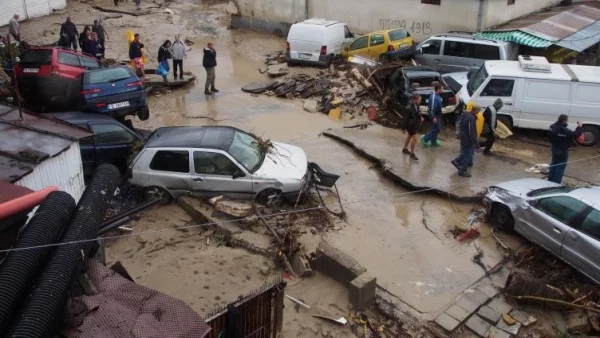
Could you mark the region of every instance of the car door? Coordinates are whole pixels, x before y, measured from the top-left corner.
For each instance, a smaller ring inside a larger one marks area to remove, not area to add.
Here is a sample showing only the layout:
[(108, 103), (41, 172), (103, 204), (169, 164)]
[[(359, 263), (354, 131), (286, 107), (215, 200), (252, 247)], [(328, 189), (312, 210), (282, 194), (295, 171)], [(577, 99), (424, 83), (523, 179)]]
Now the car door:
[(504, 104), (498, 114), (513, 115), (515, 88), (515, 84), (516, 80), (513, 78), (499, 78), (493, 77), (483, 87), (483, 88), (478, 94), (476, 102), (484, 108), (492, 104), (498, 98), (502, 99)]
[[(152, 158), (149, 165), (149, 171), (143, 172), (139, 181), (145, 186), (156, 186), (167, 189), (172, 193), (177, 191), (182, 193), (194, 190), (190, 183), (192, 175), (190, 171), (191, 165), (190, 151), (183, 148), (165, 148), (148, 152)], [(135, 169), (134, 167), (134, 175), (136, 175)]]
[(226, 154), (218, 151), (210, 150), (193, 150), (193, 171), (191, 184), (195, 193), (205, 196), (212, 196), (225, 195), (236, 198), (250, 198), (253, 194), (252, 181), (251, 177), (242, 167), (238, 165)]
[(561, 253), (561, 257), (570, 264), (594, 279), (600, 283), (600, 262), (598, 259), (598, 254), (600, 251), (600, 211), (596, 209), (591, 209), (591, 211), (584, 216), (580, 224), (574, 229), (569, 230), (564, 238)]
[(364, 56), (368, 56), (369, 44), (369, 36), (363, 36), (358, 38), (354, 41), (348, 46), (348, 56), (353, 56), (357, 55)]
[(79, 78), (77, 77), (83, 73), (83, 69), (79, 56), (75, 54), (65, 51), (58, 51), (58, 73), (62, 76), (74, 80)]
[(443, 73), (452, 72), (461, 72), (465, 71), (467, 72), (471, 70), (471, 66), (469, 62), (473, 57), (473, 44), (461, 41), (445, 40), (443, 51), (439, 67), (439, 71)]
[(443, 40), (439, 39), (432, 38), (425, 41), (418, 46), (417, 52), (414, 56), (415, 61), (420, 65), (429, 66), (439, 72), (440, 55), (442, 48), (443, 44)]
[(588, 206), (584, 203), (569, 196), (553, 196), (534, 200), (529, 202), (528, 206), (521, 214), (517, 216), (517, 221), (515, 225), (515, 230), (531, 241), (543, 247), (555, 255), (560, 256), (563, 239), (567, 232), (571, 231), (571, 226), (578, 215), (580, 215)]
[(126, 128), (119, 124), (106, 122), (100, 123), (93, 122), (89, 124), (94, 134), (95, 156), (96, 165), (103, 163), (110, 163), (118, 167), (123, 174), (126, 171), (132, 143), (139, 138)]
[(385, 43), (385, 38), (384, 34), (371, 34), (369, 38), (369, 57), (376, 60), (378, 59), (387, 52), (387, 46)]

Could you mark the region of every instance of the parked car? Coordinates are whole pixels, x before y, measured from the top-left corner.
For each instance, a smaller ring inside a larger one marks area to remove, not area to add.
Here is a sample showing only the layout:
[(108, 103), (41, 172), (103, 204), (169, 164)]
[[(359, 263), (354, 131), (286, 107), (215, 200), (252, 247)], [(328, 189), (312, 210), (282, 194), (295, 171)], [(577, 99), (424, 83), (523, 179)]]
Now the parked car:
[(441, 93), (442, 103), (442, 114), (451, 114), (455, 112), (459, 106), (458, 100), (455, 93), (446, 83), (441, 74), (428, 67), (419, 66), (415, 67), (403, 67), (398, 69), (391, 74), (387, 80), (387, 88), (393, 92), (394, 97), (399, 98), (399, 103), (404, 106), (408, 104), (411, 96), (415, 93), (419, 94), (422, 98), (420, 110), (422, 114), (427, 115), (428, 111), (430, 96), (434, 89), (435, 84), (440, 84), (443, 88)]
[(548, 181), (534, 178), (529, 178), (505, 182), (490, 187), (485, 198), (489, 217), (491, 222), (507, 229), (513, 229), (532, 242), (541, 246), (595, 281), (600, 284), (600, 262), (597, 257), (600, 249), (600, 207), (597, 203), (600, 199), (600, 186), (578, 188), (562, 186)]
[(117, 67), (93, 70), (85, 72), (82, 78), (81, 93), (79, 103), (79, 110), (89, 112), (104, 114), (117, 118), (122, 118), (128, 115), (137, 115), (141, 121), (149, 119), (149, 109), (147, 103), (147, 96), (142, 82), (128, 66)]
[(307, 158), (305, 152), (299, 147), (273, 141), (271, 150), (266, 151), (263, 143), (252, 135), (233, 127), (215, 126), (201, 127), (165, 127), (157, 129), (149, 138), (146, 144), (136, 157), (130, 167), (130, 182), (143, 188), (144, 194), (147, 199), (158, 197), (166, 200), (182, 194), (190, 194), (209, 197), (222, 195), (232, 198), (254, 198), (267, 205), (277, 205), (284, 199), (294, 200), (306, 185), (308, 179)]
[(519, 61), (488, 61), (478, 70), (471, 74), (464, 72), (447, 74), (463, 87), (459, 91), (459, 99), (465, 103), (472, 101), (484, 107), (490, 105), (499, 97), (503, 100), (504, 105), (498, 114), (498, 119), (509, 128), (517, 127), (547, 131), (550, 125), (555, 122), (560, 114), (567, 114), (572, 123), (579, 121), (583, 124), (584, 136), (584, 145), (595, 145), (600, 139), (600, 116), (597, 111), (600, 104), (600, 67), (575, 65), (551, 64), (544, 57), (519, 56)]
[(395, 29), (391, 30), (376, 31), (357, 38), (346, 47), (342, 53), (342, 56), (346, 57), (358, 55), (366, 57), (383, 62), (401, 59), (410, 56), (414, 53), (414, 41), (409, 32), (404, 29)]
[(288, 64), (311, 64), (325, 66), (329, 65), (336, 55), (340, 55), (347, 44), (351, 42), (354, 37), (345, 23), (334, 21), (313, 18), (292, 25), (287, 36), (286, 48), (287, 50), (286, 55)]
[(416, 49), (416, 53), (413, 57), (416, 62), (420, 65), (428, 66), (442, 73), (467, 71), (479, 69), (486, 60), (517, 60), (518, 52), (518, 46), (512, 43), (503, 41), (483, 38), (477, 38), (467, 34), (444, 34), (432, 36), (419, 44)]
[(87, 70), (99, 69), (103, 66), (95, 57), (59, 47), (35, 47), (27, 50), (22, 53), (16, 67), (17, 82), (20, 94), (26, 103), (44, 107), (48, 109), (63, 109), (74, 108), (81, 88), (81, 76)]
[(98, 165), (102, 163), (110, 163), (116, 166), (124, 174), (127, 172), (129, 159), (132, 151), (132, 146), (138, 142), (143, 142), (144, 136), (139, 132), (108, 116), (99, 114), (76, 112), (67, 112), (63, 113), (51, 113), (45, 114), (45, 116), (59, 119), (64, 121), (92, 131), (94, 135), (79, 142), (83, 166), (84, 177), (90, 176)]

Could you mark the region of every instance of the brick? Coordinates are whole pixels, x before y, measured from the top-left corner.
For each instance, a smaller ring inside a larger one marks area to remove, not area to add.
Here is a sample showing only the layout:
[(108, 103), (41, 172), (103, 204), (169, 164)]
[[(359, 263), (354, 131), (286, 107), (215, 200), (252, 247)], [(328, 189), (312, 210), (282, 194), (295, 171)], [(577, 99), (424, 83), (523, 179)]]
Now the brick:
[(481, 337), (486, 337), (488, 332), (491, 327), (491, 325), (487, 322), (477, 315), (475, 314), (468, 319), (465, 324), (468, 328)]
[(444, 312), (459, 321), (462, 322), (469, 317), (470, 313), (466, 310), (455, 304), (456, 305), (453, 305)]
[(480, 285), (476, 287), (476, 289), (487, 295), (490, 298), (492, 298), (499, 294), (499, 293), (498, 289), (493, 286), (489, 284), (483, 284), (485, 285)]
[(495, 298), (487, 305), (490, 307), (495, 310), (501, 314), (505, 314), (510, 312), (512, 310), (512, 306), (508, 304), (502, 296)]
[(489, 322), (490, 324), (495, 325), (503, 314), (500, 313), (488, 306), (484, 305), (478, 310), (477, 314), (482, 318)]
[(313, 269), (321, 271), (335, 280), (348, 287), (349, 283), (367, 270), (362, 266), (352, 257), (346, 254), (322, 240), (317, 247), (315, 258), (311, 263)]
[(517, 335), (521, 326), (520, 322), (519, 324), (518, 322), (511, 326), (507, 324), (504, 320), (502, 320), (495, 326), (498, 328), (504, 331), (513, 335)]
[(463, 295), (455, 302), (455, 305), (459, 306), (465, 310), (470, 314), (474, 313), (479, 307), (479, 305), (477, 304), (469, 298)]
[(490, 297), (486, 294), (478, 290), (474, 289), (468, 289), (464, 291), (465, 295), (472, 300), (479, 306), (483, 305), (489, 301)]
[(508, 333), (502, 330), (495, 327), (491, 327), (489, 333), (488, 337), (491, 338), (511, 338), (511, 335)]
[(362, 311), (374, 304), (375, 300), (376, 290), (376, 278), (371, 276), (366, 273), (364, 273), (352, 280), (349, 286), (349, 297), (350, 303), (355, 310)]
[(292, 267), (296, 273), (300, 277), (308, 277), (313, 275), (313, 271), (309, 262), (309, 260), (306, 255), (298, 251), (292, 258), (291, 263)]
[(516, 320), (526, 327), (536, 322), (538, 320), (527, 312), (516, 310), (513, 311), (509, 314)]
[(447, 313), (442, 313), (433, 321), (436, 323), (440, 326), (446, 331), (448, 332), (452, 332), (459, 324), (460, 326), (460, 322), (446, 314)]

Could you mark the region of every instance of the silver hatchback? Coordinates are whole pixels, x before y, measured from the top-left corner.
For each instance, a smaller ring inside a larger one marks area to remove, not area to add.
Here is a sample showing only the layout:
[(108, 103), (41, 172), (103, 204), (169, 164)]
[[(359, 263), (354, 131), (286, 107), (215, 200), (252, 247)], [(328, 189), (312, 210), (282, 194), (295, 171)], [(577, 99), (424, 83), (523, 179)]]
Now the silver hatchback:
[(508, 229), (513, 229), (532, 242), (539, 245), (563, 260), (598, 283), (600, 282), (600, 187), (596, 186), (579, 188), (563, 186), (540, 179), (530, 178), (506, 182), (490, 187), (485, 197), (490, 222)]

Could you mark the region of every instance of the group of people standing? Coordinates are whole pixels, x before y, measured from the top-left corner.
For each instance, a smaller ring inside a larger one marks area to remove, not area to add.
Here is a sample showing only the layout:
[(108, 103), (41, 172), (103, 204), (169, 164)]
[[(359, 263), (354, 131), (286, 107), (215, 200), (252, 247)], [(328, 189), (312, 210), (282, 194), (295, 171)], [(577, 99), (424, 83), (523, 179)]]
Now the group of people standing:
[(79, 33), (76, 26), (72, 21), (70, 17), (67, 17), (66, 21), (61, 25), (59, 45), (66, 48), (71, 48), (76, 51), (79, 47), (83, 53), (89, 54), (94, 56), (99, 60), (105, 57), (105, 42), (108, 37), (108, 35), (101, 21), (96, 19), (91, 27), (86, 25), (82, 33)]
[[(170, 68), (168, 60), (172, 58), (173, 74), (174, 80), (183, 79), (184, 74), (183, 67), (183, 61), (187, 56), (185, 45), (181, 40), (179, 34), (176, 34), (173, 42), (167, 40), (159, 47), (157, 59), (158, 63), (157, 71), (163, 78), (166, 83), (169, 79), (167, 78)], [(179, 75), (177, 74), (179, 69)]]

